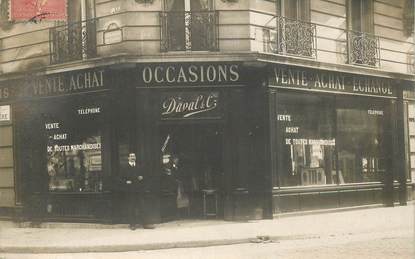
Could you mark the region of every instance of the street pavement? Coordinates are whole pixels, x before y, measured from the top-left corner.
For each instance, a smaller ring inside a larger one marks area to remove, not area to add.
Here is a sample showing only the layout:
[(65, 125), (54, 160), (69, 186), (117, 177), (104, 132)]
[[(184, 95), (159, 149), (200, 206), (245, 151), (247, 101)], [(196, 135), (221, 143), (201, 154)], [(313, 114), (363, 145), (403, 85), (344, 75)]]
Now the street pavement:
[(287, 259), (348, 259), (352, 258), (377, 259), (411, 259), (415, 258), (413, 235), (410, 230), (401, 229), (393, 231), (378, 231), (370, 233), (359, 233), (343, 235), (333, 235), (307, 239), (301, 239), (242, 244), (189, 248), (182, 248), (120, 252), (92, 253), (29, 254), (3, 254), (2, 259), (111, 259), (115, 258), (126, 259), (227, 259), (276, 259), (280, 258)]
[[(112, 253), (116, 252), (129, 253), (148, 253), (152, 250), (168, 249), (178, 251), (182, 248), (198, 248), (212, 246), (229, 245), (242, 248), (246, 246), (258, 244), (270, 244), (269, 249), (280, 243), (298, 242), (298, 240), (346, 240), (351, 236), (362, 238), (374, 246), (395, 240), (414, 241), (415, 224), (414, 220), (415, 206), (411, 202), (408, 206), (384, 207), (325, 213), (309, 214), (297, 216), (286, 216), (270, 220), (263, 220), (244, 222), (230, 222), (217, 220), (177, 221), (156, 225), (156, 230), (140, 229), (132, 231), (125, 225), (78, 224), (72, 223), (45, 223), (39, 228), (31, 228), (24, 224), (20, 226), (7, 221), (0, 222), (0, 258), (37, 258), (24, 256), (37, 254), (44, 255), (71, 253)], [(377, 238), (381, 241), (374, 243)], [(43, 258), (56, 258), (54, 257), (39, 257)]]

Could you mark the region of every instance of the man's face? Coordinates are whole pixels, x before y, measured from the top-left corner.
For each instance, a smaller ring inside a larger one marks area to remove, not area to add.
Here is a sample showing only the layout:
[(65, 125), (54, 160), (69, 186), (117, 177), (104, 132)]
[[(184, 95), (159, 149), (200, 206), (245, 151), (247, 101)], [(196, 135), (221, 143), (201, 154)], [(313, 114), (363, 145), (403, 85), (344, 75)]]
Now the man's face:
[(131, 163), (135, 163), (136, 161), (136, 157), (135, 153), (130, 153), (128, 157), (128, 162)]

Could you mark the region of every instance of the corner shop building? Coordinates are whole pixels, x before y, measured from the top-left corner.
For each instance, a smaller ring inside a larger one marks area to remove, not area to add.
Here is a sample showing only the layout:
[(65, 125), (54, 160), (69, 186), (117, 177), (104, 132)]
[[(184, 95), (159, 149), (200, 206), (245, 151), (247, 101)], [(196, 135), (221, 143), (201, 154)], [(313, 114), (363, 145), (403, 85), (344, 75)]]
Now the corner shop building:
[[(160, 63), (115, 65), (46, 75), (37, 74), (5, 81), (0, 84), (1, 118), (1, 170), (6, 172), (1, 192), (7, 205), (2, 208), (4, 212), (42, 220), (89, 221), (123, 221), (125, 208), (120, 205), (118, 193), (121, 188), (118, 183), (120, 169), (126, 162), (128, 152), (135, 151), (142, 166), (151, 176), (151, 190), (146, 197), (155, 222), (160, 222), (170, 208), (165, 201), (173, 198), (172, 194), (164, 191), (161, 177), (162, 157), (167, 154), (179, 157), (190, 198), (188, 217), (205, 218), (203, 194), (215, 194), (207, 197), (206, 206), (217, 213), (217, 217), (232, 220), (255, 218), (269, 218), (281, 212), (383, 203), (392, 206), (394, 200), (404, 204), (412, 195), (409, 154), (413, 112), (411, 83), (400, 80), (267, 63), (222, 62)], [(217, 211), (214, 207), (213, 198), (217, 198)]]

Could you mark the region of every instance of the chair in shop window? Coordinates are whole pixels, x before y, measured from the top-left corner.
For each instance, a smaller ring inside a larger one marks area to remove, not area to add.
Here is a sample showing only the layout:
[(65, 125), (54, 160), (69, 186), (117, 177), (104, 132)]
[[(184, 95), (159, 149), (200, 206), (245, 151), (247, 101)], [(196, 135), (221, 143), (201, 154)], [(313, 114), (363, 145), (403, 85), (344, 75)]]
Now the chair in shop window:
[(203, 214), (204, 218), (211, 217), (209, 216), (217, 217), (218, 213), (218, 194), (217, 190), (213, 189), (204, 189), (203, 191), (202, 189), (203, 203)]

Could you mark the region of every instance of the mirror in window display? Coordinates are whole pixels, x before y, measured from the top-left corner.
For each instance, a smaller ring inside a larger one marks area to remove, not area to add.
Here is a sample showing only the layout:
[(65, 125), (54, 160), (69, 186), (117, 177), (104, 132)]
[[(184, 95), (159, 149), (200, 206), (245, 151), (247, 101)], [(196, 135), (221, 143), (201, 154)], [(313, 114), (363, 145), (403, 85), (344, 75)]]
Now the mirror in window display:
[(49, 191), (86, 192), (100, 192), (103, 188), (101, 137), (101, 133), (97, 125), (92, 125), (86, 121), (72, 120), (62, 115), (63, 120), (54, 119), (52, 115), (45, 121), (46, 136), (48, 140), (47, 147), (47, 170), (49, 178)]
[(363, 107), (351, 108), (347, 107), (343, 108), (339, 107), (336, 111), (337, 115), (337, 138), (339, 166), (339, 175), (340, 183), (379, 182), (382, 180), (387, 168), (387, 160), (385, 154), (387, 147), (387, 140), (391, 137), (385, 130), (387, 120), (386, 118), (387, 114), (382, 106), (374, 108)]
[(335, 149), (336, 141), (334, 137), (334, 120), (332, 110), (332, 103), (330, 99), (320, 97), (301, 95), (280, 94), (277, 119), (278, 123), (278, 135), (279, 143), (278, 147), (280, 186), (297, 186), (318, 185), (333, 184), (337, 183), (335, 163)]

